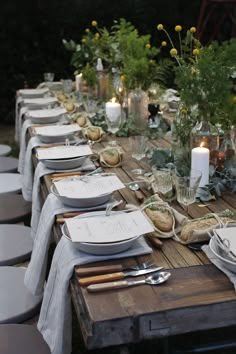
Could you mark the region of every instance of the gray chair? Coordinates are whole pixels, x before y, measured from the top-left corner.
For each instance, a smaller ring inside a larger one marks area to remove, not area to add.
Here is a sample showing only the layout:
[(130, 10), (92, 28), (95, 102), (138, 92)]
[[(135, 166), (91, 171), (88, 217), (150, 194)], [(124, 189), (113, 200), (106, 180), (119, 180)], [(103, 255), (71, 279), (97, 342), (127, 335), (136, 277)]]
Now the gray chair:
[(33, 296), (27, 289), (24, 284), (25, 269), (18, 267), (10, 267), (4, 266), (0, 268), (0, 324), (13, 323), (20, 323), (30, 319), (39, 313), (40, 308), (41, 304), (42, 298), (41, 296)]
[(3, 224), (5, 225), (0, 225), (0, 266), (4, 266), (15, 265), (22, 262), (29, 260), (32, 252), (33, 245), (33, 241), (30, 235), (30, 228), (22, 225), (13, 225), (9, 224), (9, 225)]
[(42, 336), (35, 326), (31, 325), (17, 324), (8, 324), (6, 325), (0, 325), (0, 353), (3, 354), (49, 354), (51, 353), (49, 348)]
[(12, 224), (20, 222), (24, 222), (25, 225), (30, 225), (31, 211), (31, 206), (32, 206), (30, 202), (25, 201), (22, 195), (14, 194), (3, 194), (1, 195), (0, 196), (0, 224)]
[(22, 177), (20, 174), (12, 173), (1, 173), (0, 176), (0, 196), (1, 194), (14, 193), (20, 193), (22, 189)]
[(9, 145), (1, 144), (0, 145), (0, 156), (6, 156), (10, 155), (10, 154), (12, 150), (12, 149)]
[(13, 173), (17, 172), (18, 164), (18, 159), (17, 159), (13, 157), (0, 157), (0, 173)]

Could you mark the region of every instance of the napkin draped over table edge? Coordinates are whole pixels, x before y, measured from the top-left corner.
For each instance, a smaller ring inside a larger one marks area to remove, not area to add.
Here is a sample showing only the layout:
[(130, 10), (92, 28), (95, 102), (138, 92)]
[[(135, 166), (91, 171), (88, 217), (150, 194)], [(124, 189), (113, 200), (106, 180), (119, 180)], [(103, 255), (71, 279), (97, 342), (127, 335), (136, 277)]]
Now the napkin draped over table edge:
[[(47, 168), (44, 164), (44, 163), (39, 161), (36, 168), (34, 176), (33, 188), (32, 195), (32, 210), (31, 225), (32, 231), (31, 235), (34, 239), (34, 235), (36, 232), (40, 216), (42, 207), (42, 199), (39, 192), (40, 190), (40, 178), (44, 176), (45, 175), (54, 173), (58, 172), (62, 172), (62, 170), (52, 169)], [(86, 171), (92, 171), (96, 169), (96, 167), (94, 163), (93, 163), (88, 157), (80, 167), (69, 171), (71, 172)], [(64, 173), (67, 170), (63, 170)]]
[(147, 244), (144, 238), (142, 237), (135, 241), (132, 247), (126, 251), (111, 255), (98, 256), (87, 254), (77, 249), (70, 240), (62, 236), (55, 250), (47, 283), (44, 294), (44, 296), (38, 323), (38, 328), (51, 350), (52, 354), (71, 354), (71, 335), (72, 331), (71, 320), (71, 300), (69, 290), (69, 282), (75, 266), (101, 261), (135, 256), (152, 253), (152, 249)]

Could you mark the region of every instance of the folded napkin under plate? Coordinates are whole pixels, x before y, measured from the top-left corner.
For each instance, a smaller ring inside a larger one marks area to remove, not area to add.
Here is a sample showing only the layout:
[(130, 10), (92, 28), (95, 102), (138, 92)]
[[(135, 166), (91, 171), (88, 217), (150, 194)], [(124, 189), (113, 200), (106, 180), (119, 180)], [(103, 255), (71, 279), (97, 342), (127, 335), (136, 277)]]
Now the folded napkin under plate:
[[(43, 206), (41, 214), (36, 228), (33, 227), (31, 222), (31, 236), (34, 241), (33, 246), (33, 250), (30, 262), (25, 275), (25, 283), (26, 287), (30, 290), (32, 294), (42, 294), (45, 277), (47, 261), (47, 255), (52, 233), (52, 227), (55, 221), (55, 216), (67, 212), (82, 210), (84, 211), (84, 208), (74, 208), (66, 206), (55, 196), (53, 194), (49, 194)], [(94, 210), (105, 209), (107, 205), (101, 205), (96, 207), (90, 208), (86, 208), (86, 211), (90, 211)]]
[(55, 250), (47, 283), (44, 293), (44, 296), (38, 323), (38, 328), (51, 350), (52, 354), (67, 354), (71, 353), (71, 302), (69, 290), (69, 281), (73, 273), (74, 266), (86, 264), (111, 259), (117, 259), (152, 253), (152, 249), (147, 244), (143, 237), (140, 237), (130, 249), (121, 253), (109, 256), (98, 256), (90, 255), (80, 251), (73, 246), (73, 243), (64, 237), (62, 237)]
[[(60, 172), (61, 174), (61, 170), (56, 170), (49, 169), (41, 162), (40, 161), (37, 165), (34, 176), (33, 186), (32, 193), (32, 207), (31, 228), (32, 230), (31, 235), (33, 238), (36, 233), (39, 221), (42, 208), (42, 204), (43, 204), (40, 193), (40, 179), (45, 175), (51, 174), (53, 173)], [(70, 172), (87, 171), (94, 171), (96, 168), (93, 162), (92, 162), (88, 157), (80, 167), (73, 170), (70, 170)], [(28, 188), (28, 194), (30, 193), (29, 186)], [(65, 172), (67, 171), (62, 171)]]

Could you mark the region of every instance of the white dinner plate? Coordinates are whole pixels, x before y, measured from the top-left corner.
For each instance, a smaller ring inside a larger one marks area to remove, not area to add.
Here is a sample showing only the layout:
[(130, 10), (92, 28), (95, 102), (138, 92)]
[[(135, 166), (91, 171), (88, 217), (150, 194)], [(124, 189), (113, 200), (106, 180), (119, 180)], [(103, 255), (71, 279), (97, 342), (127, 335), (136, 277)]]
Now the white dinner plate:
[(47, 159), (43, 160), (43, 163), (50, 169), (61, 170), (74, 169), (79, 167), (83, 164), (87, 157), (88, 156), (81, 156), (83, 157), (78, 157), (66, 159)]
[[(62, 227), (62, 232), (64, 236), (72, 242), (75, 247), (81, 251), (91, 254), (96, 255), (110, 255), (123, 252), (127, 250), (132, 247), (135, 242), (140, 236), (140, 235), (134, 237), (123, 241), (108, 243), (94, 243), (78, 242), (74, 242), (72, 241), (67, 229), (66, 225), (65, 223)], [(99, 215), (104, 215), (105, 211), (101, 211), (99, 212), (93, 212), (84, 214), (80, 216), (74, 217), (76, 218), (87, 217), (91, 217)]]
[(217, 243), (214, 238), (215, 237), (212, 237), (209, 243), (209, 246), (211, 250), (216, 257), (217, 258), (222, 262), (225, 267), (226, 268), (234, 273), (236, 273), (236, 262), (234, 262), (230, 260), (227, 258), (223, 257), (220, 251), (220, 249)]
[(23, 98), (25, 99), (30, 98), (40, 98), (45, 97), (43, 96), (49, 92), (49, 89), (47, 88), (42, 88), (40, 89), (23, 89), (19, 90), (19, 95)]
[(66, 112), (66, 110), (62, 108), (53, 108), (51, 109), (44, 109), (30, 110), (28, 111), (28, 115), (31, 120), (34, 124), (46, 124), (55, 123), (59, 121)]
[(54, 183), (51, 187), (51, 192), (61, 200), (63, 204), (73, 207), (93, 207), (101, 205), (103, 205), (108, 202), (111, 198), (112, 197), (112, 193), (109, 193), (97, 196), (98, 197), (80, 198), (73, 198), (65, 196), (61, 196), (56, 190)]

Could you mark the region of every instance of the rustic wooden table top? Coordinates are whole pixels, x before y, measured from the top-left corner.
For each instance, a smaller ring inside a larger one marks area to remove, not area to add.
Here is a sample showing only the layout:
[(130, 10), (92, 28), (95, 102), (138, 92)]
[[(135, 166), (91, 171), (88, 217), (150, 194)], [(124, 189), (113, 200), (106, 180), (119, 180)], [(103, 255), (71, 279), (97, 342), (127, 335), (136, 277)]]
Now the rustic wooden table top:
[[(153, 339), (200, 330), (205, 330), (236, 325), (236, 295), (233, 285), (225, 275), (213, 265), (209, 261), (202, 251), (193, 251), (171, 239), (164, 239), (162, 249), (153, 249), (152, 255), (137, 257), (133, 259), (123, 259), (116, 262), (125, 265), (135, 262), (139, 263), (150, 258), (158, 265), (170, 270), (172, 276), (168, 281), (160, 286), (152, 286), (148, 285), (93, 294), (88, 293), (86, 289), (79, 286), (76, 274), (71, 281), (71, 289), (72, 297), (85, 344), (88, 349), (93, 349), (138, 342), (147, 339)], [(205, 208), (200, 208), (197, 203), (190, 205), (188, 211), (189, 217), (194, 218), (202, 216), (209, 212), (217, 212), (227, 209), (236, 210), (236, 195), (225, 192), (223, 197), (211, 202)], [(122, 167), (108, 170), (116, 173), (124, 183), (131, 181), (134, 177), (130, 171), (138, 165), (131, 159), (127, 139), (121, 137), (119, 140), (125, 152)], [(134, 194), (129, 188), (121, 189), (118, 197), (129, 203), (139, 205)], [(45, 176), (42, 185), (42, 194), (45, 198), (48, 193), (51, 183), (51, 176)], [(163, 138), (156, 141), (149, 141), (152, 146), (169, 147), (169, 138)], [(61, 236), (59, 227), (55, 223), (54, 231), (57, 242)], [(94, 144), (93, 149), (98, 151), (107, 144), (107, 140), (99, 144)], [(141, 188), (143, 194), (148, 197), (151, 193), (145, 187)], [(140, 167), (148, 169), (147, 161), (141, 160)], [(174, 203), (176, 209), (184, 213), (180, 206)], [(107, 261), (100, 264), (114, 264), (115, 262)]]

